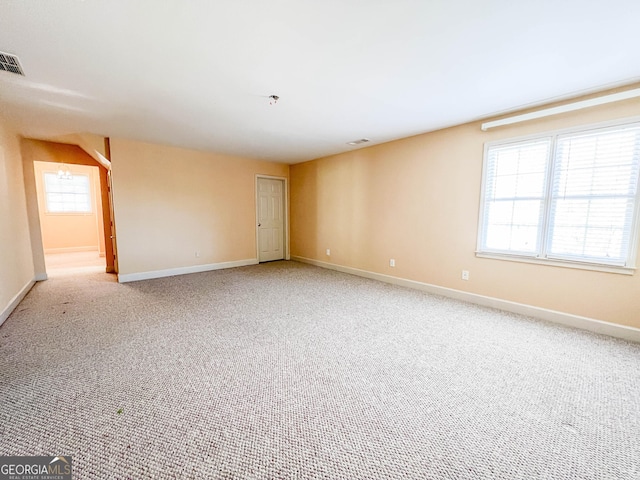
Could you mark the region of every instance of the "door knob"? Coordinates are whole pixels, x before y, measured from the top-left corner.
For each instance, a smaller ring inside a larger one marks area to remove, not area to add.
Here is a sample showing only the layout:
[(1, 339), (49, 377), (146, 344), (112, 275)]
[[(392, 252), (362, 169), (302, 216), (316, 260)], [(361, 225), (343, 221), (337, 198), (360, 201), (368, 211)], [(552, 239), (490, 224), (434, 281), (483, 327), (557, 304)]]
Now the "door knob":
[(258, 226), (259, 228), (261, 225), (261, 223), (259, 223)]

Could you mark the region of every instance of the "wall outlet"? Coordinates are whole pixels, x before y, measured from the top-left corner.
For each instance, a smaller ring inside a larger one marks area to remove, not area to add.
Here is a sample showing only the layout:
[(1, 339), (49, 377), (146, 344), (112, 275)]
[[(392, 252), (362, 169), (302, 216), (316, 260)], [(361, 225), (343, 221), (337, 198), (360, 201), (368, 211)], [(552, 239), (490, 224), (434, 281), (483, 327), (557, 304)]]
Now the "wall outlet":
[(330, 249), (328, 247), (326, 250), (326, 255), (329, 256), (331, 255)]
[(390, 259), (389, 264), (390, 267), (395, 267), (395, 259)]
[(195, 257), (198, 258), (200, 257), (200, 252), (198, 251), (195, 252)]
[(467, 270), (462, 270), (462, 276), (461, 274), (462, 280), (468, 281), (469, 279), (469, 271)]

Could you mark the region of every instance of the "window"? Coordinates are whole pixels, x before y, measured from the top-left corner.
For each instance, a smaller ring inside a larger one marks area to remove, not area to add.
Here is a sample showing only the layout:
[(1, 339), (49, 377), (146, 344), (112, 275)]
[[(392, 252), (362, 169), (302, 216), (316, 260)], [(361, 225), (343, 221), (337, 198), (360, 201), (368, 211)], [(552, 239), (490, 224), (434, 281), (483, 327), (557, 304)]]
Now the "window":
[(481, 205), (478, 254), (500, 255), (564, 263), (568, 262), (619, 267), (632, 267), (635, 260), (636, 217), (639, 206), (638, 183), (640, 164), (640, 124), (636, 123), (617, 127), (551, 135), (517, 142), (489, 144), (486, 149), (483, 177), (483, 195)]
[(62, 177), (57, 174), (45, 172), (44, 175), (46, 206), (47, 213), (88, 213), (92, 212), (91, 203), (89, 177), (86, 175), (80, 175), (76, 174), (68, 176)]

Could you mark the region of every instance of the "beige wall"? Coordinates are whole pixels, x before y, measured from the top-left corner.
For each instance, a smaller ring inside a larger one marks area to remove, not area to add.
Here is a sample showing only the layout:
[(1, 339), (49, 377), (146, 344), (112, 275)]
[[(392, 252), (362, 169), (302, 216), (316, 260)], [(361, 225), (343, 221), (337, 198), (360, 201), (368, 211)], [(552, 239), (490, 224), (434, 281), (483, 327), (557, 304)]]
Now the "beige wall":
[(102, 233), (102, 210), (100, 196), (100, 181), (98, 167), (79, 165), (70, 165), (66, 166), (73, 175), (88, 175), (90, 182), (92, 209), (91, 213), (82, 214), (76, 213), (67, 214), (63, 213), (48, 213), (46, 207), (44, 181), (44, 172), (57, 173), (60, 164), (34, 161), (36, 188), (38, 195), (38, 205), (44, 250), (45, 254), (78, 251), (100, 251), (100, 255), (104, 255), (104, 237)]
[[(475, 257), (484, 143), (492, 141), (585, 124), (640, 115), (640, 100), (636, 99), (485, 132), (480, 131), (480, 123), (472, 123), (335, 156), (291, 166), (291, 254), (332, 263), (540, 307), (640, 328), (640, 273), (633, 276), (480, 258)], [(470, 270), (470, 281), (461, 280), (462, 269)], [(396, 268), (389, 267), (389, 258), (396, 258)], [(331, 257), (324, 255), (327, 248), (331, 248)]]
[(0, 117), (0, 317), (15, 296), (20, 293), (27, 284), (34, 279), (34, 273), (28, 224), (19, 137), (4, 120)]
[(114, 209), (120, 274), (139, 273), (256, 258), (255, 185), (255, 174), (261, 174), (288, 177), (289, 165), (273, 163), (112, 138), (111, 151)]
[(76, 145), (83, 149), (86, 153), (95, 158), (94, 156), (96, 151), (104, 156), (105, 152), (104, 137), (102, 136), (89, 133), (75, 133), (71, 134), (68, 134), (42, 139), (56, 143), (61, 143), (73, 145)]

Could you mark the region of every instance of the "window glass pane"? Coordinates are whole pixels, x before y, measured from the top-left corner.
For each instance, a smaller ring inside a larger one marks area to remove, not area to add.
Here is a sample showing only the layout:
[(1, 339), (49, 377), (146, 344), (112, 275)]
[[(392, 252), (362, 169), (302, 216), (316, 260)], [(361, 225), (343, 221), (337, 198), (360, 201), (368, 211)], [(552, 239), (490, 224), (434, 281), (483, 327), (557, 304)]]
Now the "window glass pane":
[(514, 198), (539, 197), (543, 195), (545, 172), (539, 172), (515, 175), (496, 176), (495, 183), (494, 198)]
[(549, 256), (624, 265), (627, 261), (629, 254), (637, 189), (640, 149), (640, 129), (636, 127), (613, 131), (599, 131), (558, 137), (555, 164), (555, 175), (551, 195), (549, 242)]
[(558, 200), (552, 213), (552, 225), (551, 244), (549, 250), (551, 254), (572, 257), (583, 256), (598, 259), (616, 261), (622, 261), (626, 258), (628, 251), (625, 239), (625, 225), (632, 224), (633, 202), (623, 198), (614, 199), (608, 198), (594, 198), (590, 199), (580, 199)]
[(513, 214), (513, 201), (495, 201), (497, 202), (492, 202), (487, 205), (488, 211), (488, 223), (491, 225), (510, 225), (512, 220)]
[(57, 174), (46, 172), (44, 176), (46, 208), (48, 212), (55, 213), (91, 213), (91, 203), (89, 177), (86, 175), (74, 175), (69, 178), (59, 178)]
[(507, 251), (510, 249), (511, 241), (511, 225), (493, 225), (488, 229), (485, 244), (487, 249), (498, 251)]
[(48, 204), (53, 202), (57, 202), (58, 203), (62, 202), (62, 195), (58, 193), (47, 193), (46, 197), (47, 201)]
[(488, 248), (495, 251), (509, 251), (525, 253), (533, 253), (536, 251), (538, 234), (537, 226), (515, 225), (507, 225), (497, 224), (491, 226), (488, 232), (486, 243)]
[(485, 195), (481, 227), (484, 235), (481, 245), (481, 250), (497, 251), (530, 254), (535, 253), (539, 247), (540, 229), (542, 219), (550, 143), (549, 138), (488, 149), (485, 167)]
[(536, 252), (537, 248), (537, 242), (538, 232), (537, 225), (535, 226), (514, 225), (512, 229), (512, 236), (510, 248), (511, 250), (523, 252)]
[(494, 250), (515, 250), (521, 252), (536, 252), (538, 242), (538, 227), (542, 202), (538, 201), (497, 201), (488, 205), (488, 231), (486, 247)]
[(48, 205), (48, 211), (51, 212), (62, 212), (64, 207), (64, 205), (60, 202), (49, 202)]

